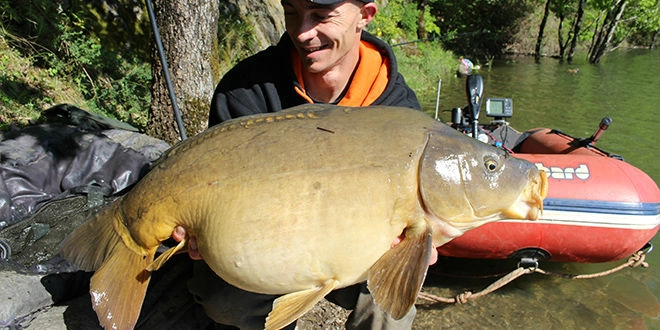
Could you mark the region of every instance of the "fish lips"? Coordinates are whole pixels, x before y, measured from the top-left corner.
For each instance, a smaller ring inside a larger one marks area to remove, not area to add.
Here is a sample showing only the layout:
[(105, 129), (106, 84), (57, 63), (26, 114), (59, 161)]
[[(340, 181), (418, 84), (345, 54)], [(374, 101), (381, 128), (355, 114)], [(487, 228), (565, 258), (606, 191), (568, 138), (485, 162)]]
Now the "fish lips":
[(547, 175), (544, 170), (530, 172), (530, 180), (519, 196), (516, 202), (502, 212), (502, 216), (511, 219), (517, 219), (536, 220), (541, 216), (543, 209), (543, 199), (547, 196), (548, 188), (548, 184)]

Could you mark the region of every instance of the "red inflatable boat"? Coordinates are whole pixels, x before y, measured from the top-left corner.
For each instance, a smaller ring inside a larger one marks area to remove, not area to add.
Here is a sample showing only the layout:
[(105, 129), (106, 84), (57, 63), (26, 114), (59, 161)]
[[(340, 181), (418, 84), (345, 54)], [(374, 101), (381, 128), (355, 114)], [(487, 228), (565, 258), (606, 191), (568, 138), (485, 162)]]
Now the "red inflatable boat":
[[(465, 116), (459, 108), (454, 110), (453, 126), (486, 142), (509, 149), (515, 157), (526, 159), (548, 173), (548, 191), (542, 216), (537, 221), (505, 220), (485, 225), (470, 231), (437, 249), (440, 255), (456, 257), (485, 259), (526, 258), (565, 262), (602, 262), (618, 260), (627, 257), (640, 250), (646, 248), (660, 227), (660, 190), (655, 182), (645, 173), (616, 156), (595, 147), (595, 143), (612, 120), (605, 118), (594, 135), (586, 139), (575, 138), (561, 132), (544, 128), (531, 130), (522, 134), (512, 129), (503, 119), (512, 115), (511, 99), (489, 99), (486, 103), (487, 116), (496, 118), (491, 124), (480, 126), (471, 118), (478, 118), (479, 99), (482, 82), (480, 76), (468, 76), (468, 110)], [(507, 141), (501, 141), (496, 138), (504, 135)]]

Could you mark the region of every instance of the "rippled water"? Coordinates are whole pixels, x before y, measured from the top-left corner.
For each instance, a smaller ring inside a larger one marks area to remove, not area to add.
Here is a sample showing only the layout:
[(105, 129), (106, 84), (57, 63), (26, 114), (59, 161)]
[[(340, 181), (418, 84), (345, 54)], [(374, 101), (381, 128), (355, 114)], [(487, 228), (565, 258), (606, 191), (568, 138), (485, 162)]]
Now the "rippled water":
[[(485, 80), (484, 97), (508, 97), (513, 99), (514, 117), (510, 120), (512, 127), (522, 130), (538, 127), (556, 128), (577, 137), (589, 137), (596, 129), (602, 117), (609, 116), (614, 121), (598, 143), (598, 147), (623, 156), (625, 160), (644, 171), (658, 183), (660, 179), (660, 144), (655, 140), (660, 131), (660, 52), (644, 50), (617, 51), (605, 57), (600, 65), (590, 65), (578, 57), (573, 65), (561, 64), (552, 59), (545, 59), (538, 65), (530, 58), (519, 58), (512, 61), (495, 63), (490, 71), (484, 68), (479, 72)], [(494, 293), (464, 305), (421, 305), (415, 325), (415, 329), (483, 329), (660, 329), (660, 239), (656, 236), (652, 242), (659, 248), (647, 257), (650, 268), (629, 268), (612, 275), (596, 279), (572, 280), (535, 274), (523, 276)], [(442, 259), (430, 270), (424, 291), (443, 296), (452, 296), (465, 290), (479, 291), (495, 281), (497, 277), (486, 277), (490, 274), (503, 274), (516, 267), (509, 262)], [(455, 78), (442, 82), (440, 102), (440, 118), (446, 121), (451, 119), (450, 108), (466, 105), (464, 79)], [(623, 261), (604, 264), (542, 263), (541, 268), (561, 273), (583, 274), (602, 271), (623, 263)], [(435, 110), (435, 96), (423, 101), (424, 110), (432, 115)], [(488, 121), (482, 113), (481, 120)]]

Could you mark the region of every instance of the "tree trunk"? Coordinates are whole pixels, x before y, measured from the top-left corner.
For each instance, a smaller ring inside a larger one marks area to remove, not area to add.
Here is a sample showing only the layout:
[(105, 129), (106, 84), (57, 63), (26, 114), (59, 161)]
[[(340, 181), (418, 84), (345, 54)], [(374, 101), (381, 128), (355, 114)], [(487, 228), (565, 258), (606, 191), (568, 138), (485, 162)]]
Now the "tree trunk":
[(649, 49), (654, 49), (655, 47), (655, 42), (656, 38), (659, 33), (659, 31), (654, 31), (651, 36), (650, 40)]
[(579, 0), (578, 7), (575, 20), (571, 39), (571, 43), (567, 58), (567, 61), (569, 64), (572, 63), (575, 52), (575, 50), (579, 36), (580, 31), (584, 12), (584, 9), (586, 5), (586, 0)]
[[(206, 128), (211, 96), (215, 86), (210, 62), (217, 59), (217, 21), (219, 13), (217, 1), (195, 0), (157, 0), (154, 4), (154, 10), (174, 89), (187, 135), (193, 136)], [(181, 139), (175, 120), (163, 70), (154, 46), (152, 100), (147, 131), (149, 135), (174, 143)]]
[(543, 40), (544, 31), (547, 21), (549, 14), (549, 12), (550, 4), (552, 0), (547, 0), (545, 5), (544, 12), (539, 28), (539, 32), (538, 34), (537, 41), (535, 49), (535, 58), (536, 64), (540, 62), (542, 44)]
[(593, 64), (599, 63), (600, 60), (610, 46), (614, 36), (614, 32), (619, 21), (620, 21), (626, 6), (626, 0), (617, 0), (610, 9), (603, 22), (596, 36), (595, 41), (590, 49), (589, 58), (589, 62)]
[(559, 59), (560, 63), (563, 63), (565, 58), (566, 43), (564, 43), (563, 34), (563, 24), (565, 20), (565, 16), (562, 14), (563, 15), (559, 15), (558, 19), (559, 19), (557, 35), (559, 50)]
[(419, 40), (425, 40), (428, 38), (428, 34), (425, 25), (425, 16), (426, 8), (428, 4), (428, 0), (420, 0), (417, 7), (419, 11), (418, 23), (417, 34)]

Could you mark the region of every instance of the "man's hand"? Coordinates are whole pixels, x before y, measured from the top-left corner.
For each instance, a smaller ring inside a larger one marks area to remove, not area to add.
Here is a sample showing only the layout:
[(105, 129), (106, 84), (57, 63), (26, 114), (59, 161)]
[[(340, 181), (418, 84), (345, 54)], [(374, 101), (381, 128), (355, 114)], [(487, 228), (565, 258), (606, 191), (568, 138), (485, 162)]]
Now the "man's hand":
[(181, 226), (176, 226), (172, 234), (172, 238), (176, 241), (179, 242), (183, 240), (184, 238), (188, 239), (188, 248), (187, 246), (188, 253), (191, 259), (196, 260), (203, 260), (202, 256), (199, 251), (197, 246), (197, 242), (195, 237), (187, 237), (186, 229)]

